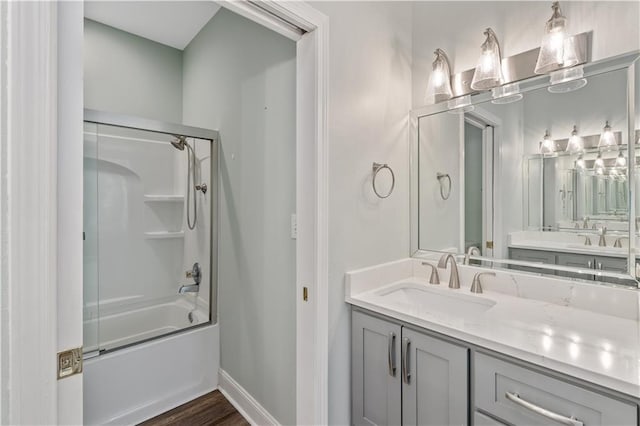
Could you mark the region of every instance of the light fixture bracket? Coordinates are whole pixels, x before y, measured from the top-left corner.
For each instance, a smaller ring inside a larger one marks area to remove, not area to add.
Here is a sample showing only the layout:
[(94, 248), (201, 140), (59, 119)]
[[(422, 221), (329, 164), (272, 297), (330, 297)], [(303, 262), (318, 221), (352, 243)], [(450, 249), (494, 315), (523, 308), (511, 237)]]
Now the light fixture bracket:
[[(540, 48), (536, 48), (502, 59), (503, 84), (507, 84), (523, 80), (541, 75), (534, 73), (535, 66), (537, 61)], [(451, 76), (451, 84), (454, 98), (475, 93), (479, 92), (470, 88), (475, 68), (473, 68)], [(577, 66), (591, 61), (592, 32), (589, 31), (572, 36), (578, 60)]]

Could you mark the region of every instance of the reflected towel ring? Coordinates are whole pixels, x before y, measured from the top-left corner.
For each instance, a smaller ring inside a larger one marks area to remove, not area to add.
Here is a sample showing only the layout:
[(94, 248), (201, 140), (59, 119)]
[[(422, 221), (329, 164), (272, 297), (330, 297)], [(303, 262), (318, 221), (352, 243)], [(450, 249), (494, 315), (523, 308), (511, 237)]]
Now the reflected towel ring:
[[(373, 177), (372, 178), (372, 184), (373, 190), (376, 195), (377, 196), (382, 199), (389, 197), (393, 191), (395, 186), (395, 176), (393, 170), (386, 164), (382, 164), (374, 162), (372, 168)], [(391, 187), (386, 195), (381, 195), (378, 191), (376, 187), (376, 179), (379, 172), (384, 169), (388, 169), (391, 174), (392, 180)]]
[[(447, 200), (450, 197), (451, 193), (451, 187), (452, 185), (450, 176), (447, 174), (438, 172), (437, 174), (437, 178), (440, 185), (440, 194), (443, 200)], [(445, 195), (443, 180), (445, 179), (449, 180), (448, 181), (448, 188)]]

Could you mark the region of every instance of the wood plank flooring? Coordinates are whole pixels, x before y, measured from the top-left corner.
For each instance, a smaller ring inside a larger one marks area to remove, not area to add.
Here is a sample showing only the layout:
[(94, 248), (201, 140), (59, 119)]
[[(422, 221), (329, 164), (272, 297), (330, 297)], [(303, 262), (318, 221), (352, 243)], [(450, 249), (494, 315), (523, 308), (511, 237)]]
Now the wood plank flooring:
[(216, 425), (227, 426), (244, 426), (249, 424), (241, 415), (218, 390), (216, 390), (155, 417), (140, 424), (142, 426), (166, 426), (171, 425), (194, 426)]

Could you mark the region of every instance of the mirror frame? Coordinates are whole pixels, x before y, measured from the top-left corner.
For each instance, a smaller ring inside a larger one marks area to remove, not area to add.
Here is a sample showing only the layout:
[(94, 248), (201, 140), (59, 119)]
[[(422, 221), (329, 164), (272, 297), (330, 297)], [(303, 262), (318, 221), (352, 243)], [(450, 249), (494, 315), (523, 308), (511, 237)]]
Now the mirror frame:
[[(411, 110), (409, 115), (410, 151), (410, 257), (433, 258), (434, 254), (445, 253), (442, 251), (419, 249), (419, 158), (418, 154), (419, 144), (419, 122), (420, 118), (448, 111), (447, 101), (420, 107)], [(636, 145), (640, 142), (635, 141), (636, 127), (635, 107), (636, 89), (635, 85), (636, 71), (640, 57), (640, 50), (592, 62), (583, 65), (585, 79), (599, 74), (626, 69), (627, 83), (627, 106), (628, 140), (637, 142), (628, 144), (628, 158), (635, 158)], [(636, 238), (629, 238), (629, 252), (627, 258), (627, 274), (602, 271), (585, 270), (578, 268), (507, 259), (473, 256), (469, 258), (483, 262), (477, 266), (485, 268), (507, 267), (513, 265), (532, 267), (541, 270), (538, 276), (546, 270), (561, 271), (594, 276), (598, 284), (617, 285), (600, 281), (597, 277), (606, 277), (630, 281), (624, 286), (639, 287), (640, 270), (636, 266)], [(541, 75), (519, 81), (521, 94), (551, 86), (549, 75)], [(629, 189), (628, 199), (629, 201), (628, 218), (636, 218), (635, 167), (628, 167), (628, 173)], [(491, 91), (471, 94), (471, 105), (483, 104), (492, 100)], [(494, 223), (499, 223), (502, 213), (495, 205), (499, 205), (502, 198), (498, 190), (494, 192)], [(628, 236), (636, 235), (636, 220), (629, 220)], [(499, 158), (500, 146), (495, 146), (494, 159)], [(494, 173), (499, 170), (500, 164), (496, 161)], [(464, 256), (464, 253), (454, 253), (458, 257)], [(577, 279), (562, 277), (562, 279)], [(491, 266), (485, 266), (488, 262)]]

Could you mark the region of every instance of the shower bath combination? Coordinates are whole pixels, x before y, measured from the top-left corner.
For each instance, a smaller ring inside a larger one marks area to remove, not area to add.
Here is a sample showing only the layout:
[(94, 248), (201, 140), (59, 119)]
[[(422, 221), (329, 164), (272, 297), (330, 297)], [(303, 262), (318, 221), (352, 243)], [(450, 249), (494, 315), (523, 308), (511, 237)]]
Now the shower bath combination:
[[(207, 187), (206, 183), (199, 184), (195, 185), (195, 175), (196, 157), (193, 149), (186, 140), (186, 136), (174, 135), (176, 139), (170, 142), (178, 150), (183, 151), (187, 148), (187, 200), (187, 226), (191, 231), (195, 228), (197, 221), (197, 208), (196, 191), (200, 191), (205, 195), (207, 191)], [(193, 220), (191, 217), (191, 209), (193, 209)]]

